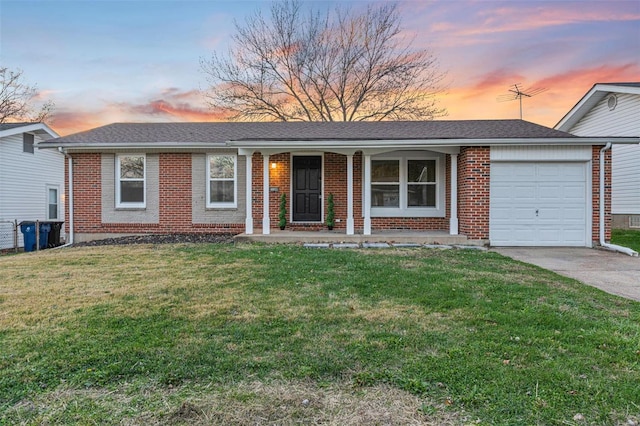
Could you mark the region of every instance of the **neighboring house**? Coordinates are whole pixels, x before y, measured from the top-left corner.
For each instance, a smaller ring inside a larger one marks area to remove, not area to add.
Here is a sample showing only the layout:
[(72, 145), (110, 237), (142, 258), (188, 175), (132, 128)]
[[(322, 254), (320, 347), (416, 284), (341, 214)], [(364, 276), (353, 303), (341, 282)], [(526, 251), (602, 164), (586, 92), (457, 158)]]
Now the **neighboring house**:
[[(64, 155), (57, 151), (37, 149), (38, 143), (59, 136), (44, 123), (1, 123), (0, 129), (0, 249), (13, 247), (14, 243), (8, 222), (15, 222), (42, 220), (64, 220), (64, 198), (65, 176)], [(23, 246), (23, 236), (18, 230), (18, 245)]]
[[(640, 137), (640, 82), (633, 83), (607, 83), (595, 84), (587, 94), (565, 115), (554, 128), (580, 136), (591, 136), (600, 137), (613, 136)], [(612, 214), (614, 228), (640, 228), (640, 145), (623, 145), (613, 144), (612, 149)]]
[[(270, 234), (277, 226), (279, 195), (287, 195), (288, 230), (323, 230), (327, 196), (334, 193), (336, 230), (347, 237), (358, 233), (366, 236), (390, 230), (438, 230), (479, 242), (507, 246), (592, 246), (599, 236), (599, 162), (601, 150), (612, 138), (582, 138), (521, 120), (466, 121), (239, 123), (147, 123), (113, 124), (45, 142), (41, 145), (69, 154), (70, 238), (76, 242), (122, 235), (153, 233), (204, 233), (221, 232)], [(604, 228), (607, 241), (610, 234), (609, 199), (605, 199)], [(617, 142), (638, 143), (640, 138), (618, 138)]]

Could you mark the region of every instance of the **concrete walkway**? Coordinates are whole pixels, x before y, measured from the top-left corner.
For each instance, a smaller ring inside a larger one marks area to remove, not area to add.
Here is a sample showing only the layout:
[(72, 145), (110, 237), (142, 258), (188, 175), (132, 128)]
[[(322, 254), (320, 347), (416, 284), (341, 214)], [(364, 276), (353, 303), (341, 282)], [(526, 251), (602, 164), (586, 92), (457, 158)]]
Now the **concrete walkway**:
[(576, 279), (584, 283), (598, 288), (606, 292), (634, 300), (640, 301), (640, 258), (598, 249), (580, 248), (493, 248), (492, 250), (506, 256), (550, 270), (562, 275)]

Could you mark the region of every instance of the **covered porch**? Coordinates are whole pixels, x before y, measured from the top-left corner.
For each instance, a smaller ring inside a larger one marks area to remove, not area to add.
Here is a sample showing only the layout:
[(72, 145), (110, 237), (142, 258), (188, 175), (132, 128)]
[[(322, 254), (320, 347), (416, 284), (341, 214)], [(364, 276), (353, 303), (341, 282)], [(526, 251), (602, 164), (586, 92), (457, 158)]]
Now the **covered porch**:
[[(458, 162), (459, 146), (438, 146), (414, 141), (408, 146), (399, 144), (395, 141), (356, 141), (335, 141), (231, 141), (230, 145), (237, 146), (239, 155), (246, 157), (246, 210), (245, 231), (238, 239), (275, 242), (312, 242), (334, 241), (359, 242), (392, 241), (427, 244), (465, 244), (467, 237), (458, 235)], [(400, 153), (400, 176), (405, 176), (414, 157), (430, 153), (434, 159), (426, 160), (437, 166), (437, 190), (432, 194), (433, 202), (431, 208), (414, 208), (406, 202), (408, 182), (398, 184), (400, 198), (404, 197), (404, 208), (381, 208), (373, 191), (381, 189), (372, 179), (372, 171), (381, 155), (397, 155)], [(319, 195), (313, 195), (319, 204), (317, 217), (312, 220), (296, 220), (293, 213), (297, 172), (294, 168), (295, 158), (315, 156), (321, 159), (320, 184)], [(326, 197), (335, 192), (342, 210), (336, 220), (336, 229), (329, 231), (324, 225), (326, 214)], [(283, 232), (278, 229), (278, 201), (283, 193), (287, 199), (287, 227)]]

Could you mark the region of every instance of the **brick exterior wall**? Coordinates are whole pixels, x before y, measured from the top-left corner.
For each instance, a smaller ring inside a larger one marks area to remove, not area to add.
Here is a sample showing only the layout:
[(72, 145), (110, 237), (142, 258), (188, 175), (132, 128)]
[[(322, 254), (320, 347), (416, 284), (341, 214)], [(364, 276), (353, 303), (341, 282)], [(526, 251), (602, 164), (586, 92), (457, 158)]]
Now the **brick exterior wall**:
[(159, 163), (159, 219), (161, 227), (165, 229), (169, 232), (178, 232), (182, 233), (191, 231), (192, 215), (192, 182), (191, 173), (192, 163), (191, 154), (168, 154), (160, 154)]
[[(74, 233), (92, 233), (101, 232), (101, 155), (97, 153), (91, 153), (89, 154), (76, 154), (72, 155), (73, 167), (73, 189), (74, 211)], [(69, 195), (65, 200), (65, 220), (68, 225), (70, 212), (69, 205)], [(70, 194), (68, 182), (69, 178), (68, 162), (65, 162), (65, 178), (67, 189), (65, 194)]]
[[(244, 224), (192, 224), (192, 206), (191, 153), (172, 153), (160, 154), (159, 163), (159, 206), (160, 210), (159, 223), (103, 223), (101, 216), (101, 154), (91, 153), (87, 154), (73, 154), (74, 202), (74, 233), (78, 235), (85, 234), (142, 234), (197, 233), (244, 233)], [(66, 220), (68, 224), (68, 196), (65, 201), (67, 209)], [(65, 176), (68, 183), (68, 170), (65, 170)]]
[(463, 147), (458, 157), (458, 208), (459, 232), (471, 239), (489, 239), (490, 180), (490, 147)]
[[(592, 209), (593, 213), (592, 228), (592, 239), (594, 245), (599, 245), (600, 219), (600, 150), (603, 146), (592, 146)], [(612, 220), (611, 209), (611, 166), (612, 152), (610, 149), (605, 152), (605, 217), (604, 221), (605, 225), (605, 241), (610, 243), (611, 235)]]
[[(223, 232), (244, 233), (244, 224), (213, 223), (192, 224), (192, 153), (167, 153), (159, 155), (159, 222), (150, 224), (130, 223), (102, 223), (101, 212), (101, 154), (97, 153), (73, 154), (74, 177), (74, 234), (133, 234), (156, 233), (219, 233)], [(490, 181), (490, 147), (464, 147), (458, 156), (458, 207), (459, 233), (473, 239), (489, 239)], [(323, 224), (290, 224), (291, 210), (290, 190), (291, 180), (291, 153), (271, 155), (269, 161), (277, 164), (275, 169), (269, 167), (270, 187), (278, 187), (278, 192), (269, 192), (269, 199), (271, 228), (278, 229), (279, 198), (282, 193), (287, 194), (287, 230), (316, 230), (325, 228)], [(342, 154), (325, 153), (323, 167), (325, 216), (328, 193), (334, 194), (336, 224), (335, 229), (342, 230), (346, 229), (347, 207), (347, 158)], [(446, 156), (446, 218), (372, 218), (372, 230), (412, 229), (419, 230), (449, 230), (451, 184), (450, 186), (450, 156)], [(252, 206), (255, 232), (260, 234), (262, 225), (263, 185), (263, 159), (261, 153), (254, 153), (253, 158)], [(354, 207), (353, 211), (356, 233), (363, 230), (362, 194), (362, 179), (363, 155), (359, 152), (353, 156)], [(592, 148), (593, 240), (597, 242), (599, 233), (599, 145)], [(606, 152), (606, 203), (605, 232), (606, 240), (610, 241), (611, 229), (611, 150)], [(69, 197), (66, 198), (66, 223), (69, 223)], [(65, 162), (65, 178), (68, 183), (68, 162)], [(240, 198), (238, 205), (246, 202)]]

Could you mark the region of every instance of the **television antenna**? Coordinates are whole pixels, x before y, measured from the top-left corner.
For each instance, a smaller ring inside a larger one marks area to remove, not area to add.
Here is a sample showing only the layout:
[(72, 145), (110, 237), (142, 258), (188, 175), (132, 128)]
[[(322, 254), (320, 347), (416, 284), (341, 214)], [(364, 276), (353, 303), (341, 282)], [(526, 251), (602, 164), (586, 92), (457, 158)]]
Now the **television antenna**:
[(521, 88), (521, 84), (518, 83), (513, 85), (509, 90), (509, 93), (498, 96), (497, 101), (499, 102), (503, 102), (515, 100), (519, 100), (520, 114), (521, 121), (523, 117), (522, 104), (522, 97), (532, 97), (543, 92), (547, 90), (546, 88), (530, 88), (525, 90)]

